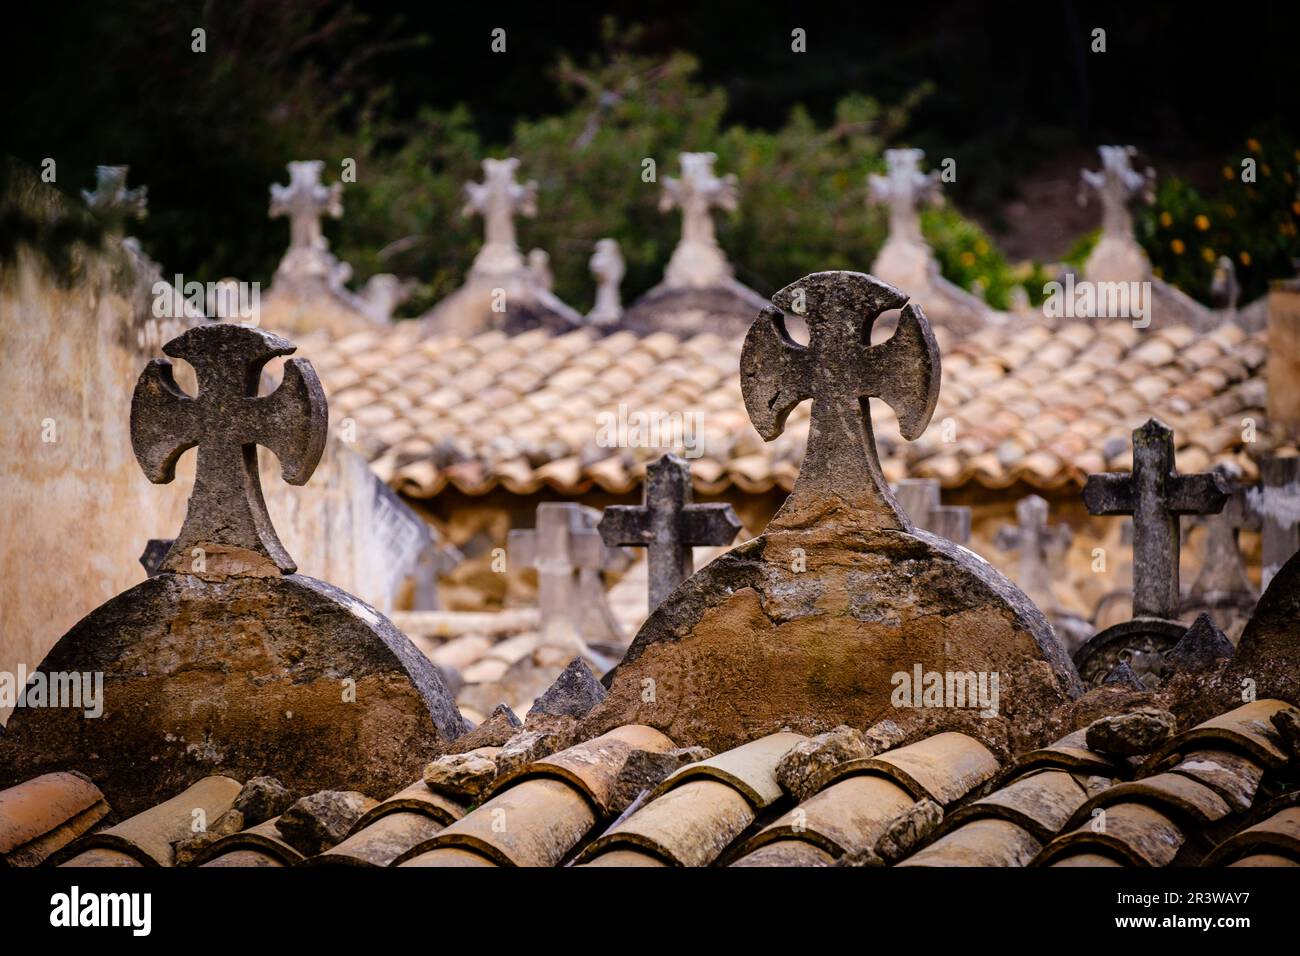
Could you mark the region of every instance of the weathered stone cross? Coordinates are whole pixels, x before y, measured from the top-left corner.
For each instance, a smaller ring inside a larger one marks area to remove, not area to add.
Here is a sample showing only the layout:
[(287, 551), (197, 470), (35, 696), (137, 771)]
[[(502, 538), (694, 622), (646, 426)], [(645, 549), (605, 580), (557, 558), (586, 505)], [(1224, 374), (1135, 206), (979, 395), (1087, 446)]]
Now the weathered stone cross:
[(693, 573), (693, 545), (729, 545), (743, 525), (727, 503), (693, 504), (689, 464), (677, 455), (667, 454), (647, 467), (642, 506), (617, 505), (606, 508), (598, 529), (606, 545), (646, 547), (649, 576), (649, 607), (652, 611), (679, 585)]
[[(605, 624), (612, 626), (612, 616), (600, 613), (606, 609), (603, 589), (591, 587), (592, 579), (609, 560), (606, 548), (595, 529), (588, 526), (581, 505), (564, 502), (545, 502), (537, 506), (535, 529), (512, 529), (508, 535), (508, 549), (511, 560), (525, 566), (534, 566), (538, 573), (538, 602), (541, 619), (540, 645), (584, 650), (585, 637), (609, 639), (619, 637), (618, 633), (600, 633)], [(597, 606), (582, 606), (593, 602)]]
[(924, 155), (924, 150), (899, 148), (884, 151), (888, 170), (885, 175), (871, 174), (867, 180), (871, 197), (875, 202), (889, 205), (889, 238), (915, 244), (924, 244), (920, 226), (919, 207), (922, 202), (935, 202), (940, 196), (940, 177), (937, 170), (928, 174), (920, 172), (920, 161)]
[[(904, 307), (907, 295), (870, 275), (850, 272), (817, 272), (781, 290), (772, 298), (779, 308), (766, 308), (756, 319), (745, 340), (741, 357), (742, 391), (749, 416), (759, 434), (770, 442), (782, 432), (787, 416), (801, 401), (812, 399), (808, 445), (796, 484), (768, 529), (799, 526), (820, 515), (840, 509), (849, 519), (875, 527), (911, 531), (913, 524), (895, 500), (881, 472), (867, 399), (877, 396), (895, 409), (903, 437), (911, 441), (920, 436), (930, 421), (939, 393), (940, 363), (938, 347), (922, 310), (914, 304), (902, 308), (894, 334), (882, 344), (869, 345), (872, 325), (885, 310)], [(783, 310), (804, 316), (809, 330), (809, 345), (799, 345), (786, 332)]]
[(893, 491), (899, 504), (911, 519), (914, 525), (961, 545), (967, 544), (970, 538), (971, 526), (971, 508), (963, 506), (945, 506), (940, 504), (941, 496), (939, 481), (931, 478), (901, 479)]
[(1132, 515), (1134, 524), (1134, 572), (1133, 616), (1176, 620), (1180, 609), (1179, 565), (1180, 543), (1180, 519), (1181, 515), (1220, 513), (1232, 490), (1223, 476), (1215, 472), (1185, 475), (1176, 474), (1172, 430), (1153, 417), (1133, 432), (1133, 466), (1131, 474), (1095, 474), (1088, 477), (1082, 496), (1091, 515)]
[(537, 214), (536, 202), (538, 186), (535, 180), (521, 185), (514, 178), (521, 161), (512, 157), (500, 160), (488, 158), (481, 161), (485, 180), (481, 183), (472, 182), (464, 184), (465, 204), (462, 215), (482, 214), (485, 222), (485, 244), (475, 258), (472, 271), (483, 274), (510, 273), (524, 268), (524, 260), (517, 245), (514, 215), (517, 211), (529, 217)]
[(1216, 467), (1233, 489), (1230, 498), (1220, 513), (1203, 518), (1204, 541), (1200, 569), (1189, 590), (1188, 603), (1195, 608), (1233, 606), (1249, 614), (1258, 598), (1250, 582), (1238, 542), (1238, 533), (1242, 528), (1259, 527), (1259, 520), (1251, 511), (1244, 488), (1239, 487), (1240, 469), (1225, 464)]
[(1132, 146), (1098, 146), (1103, 168), (1099, 171), (1081, 170), (1080, 203), (1085, 202), (1087, 197), (1086, 186), (1100, 195), (1103, 211), (1103, 235), (1116, 238), (1130, 237), (1134, 234), (1130, 206), (1138, 197), (1149, 198), (1154, 172), (1149, 169), (1141, 174), (1132, 168), (1131, 159), (1137, 152)]
[(711, 210), (716, 207), (730, 212), (737, 208), (737, 180), (733, 173), (719, 178), (714, 174), (713, 165), (717, 158), (715, 153), (681, 153), (682, 178), (665, 177), (659, 208), (665, 213), (675, 207), (682, 210), (682, 228), (681, 237), (665, 272), (665, 285), (676, 287), (712, 285), (730, 278), (731, 270), (717, 242)]
[(288, 186), (274, 184), (270, 187), (271, 197), (270, 214), (272, 218), (288, 216), (291, 227), (290, 253), (299, 250), (324, 251), (329, 249), (321, 228), (321, 217), (325, 214), (337, 219), (342, 215), (342, 184), (337, 182), (327, 187), (319, 181), (325, 164), (318, 160), (288, 162), (290, 182)]
[(119, 229), (127, 218), (143, 219), (147, 212), (147, 187), (143, 186), (129, 190), (126, 185), (129, 166), (101, 166), (96, 169), (97, 181), (95, 190), (82, 190), (81, 195), (90, 208), (111, 229)]
[(1055, 600), (1052, 594), (1052, 576), (1048, 562), (1050, 551), (1060, 552), (1067, 548), (1072, 538), (1072, 532), (1067, 525), (1048, 526), (1049, 507), (1046, 500), (1036, 495), (1030, 495), (1018, 501), (1016, 507), (1017, 523), (1016, 527), (1006, 526), (999, 530), (995, 543), (1004, 550), (1019, 552), (1019, 569), (1016, 582), (1041, 609), (1052, 610)]
[(185, 572), (194, 569), (193, 549), (203, 549), (205, 567), (215, 559), (226, 567), (244, 567), (249, 574), (268, 561), (288, 575), (297, 567), (278, 539), (267, 512), (260, 485), (256, 446), (261, 444), (277, 454), (285, 481), (301, 486), (309, 479), (321, 457), (327, 434), (328, 415), (325, 395), (311, 364), (302, 358), (285, 361), (281, 385), (269, 396), (257, 397), (261, 369), (270, 359), (296, 351), (292, 343), (272, 333), (224, 323), (197, 326), (164, 345), (166, 355), (185, 360), (195, 369), (198, 395), (191, 397), (176, 384), (171, 362), (153, 359), (142, 373), (133, 394), (130, 424), (133, 449), (149, 481), (162, 484), (174, 480), (177, 460), (188, 449), (197, 446), (196, 478), (184, 523), (160, 570)]

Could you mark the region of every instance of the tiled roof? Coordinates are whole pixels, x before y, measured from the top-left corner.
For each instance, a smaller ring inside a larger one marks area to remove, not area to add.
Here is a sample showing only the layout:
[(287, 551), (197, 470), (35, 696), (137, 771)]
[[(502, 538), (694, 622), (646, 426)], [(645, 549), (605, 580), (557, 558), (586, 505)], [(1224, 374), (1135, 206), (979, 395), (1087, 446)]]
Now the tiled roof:
[[(1066, 866), (1300, 865), (1300, 806), (1284, 785), (1300, 767), (1269, 719), (1290, 704), (1276, 700), (1254, 701), (1178, 734), (1144, 761), (1089, 751), (1082, 730), (1005, 763), (975, 738), (944, 731), (866, 758), (850, 759), (823, 771), (812, 794), (799, 802), (778, 783), (778, 764), (805, 736), (783, 731), (707, 758), (686, 763), (632, 800), (621, 780), (634, 754), (653, 760), (680, 754), (673, 740), (646, 726), (626, 725), (500, 774), (475, 801), (447, 798), (419, 781), (364, 812), (341, 843), (307, 859), (278, 836), (274, 819), (218, 840), (196, 855), (193, 866), (357, 865), (366, 866), (719, 866), (828, 865), (845, 862), (915, 866)], [(137, 866), (172, 865), (168, 841), (183, 836), (198, 805), (213, 819), (231, 806), (239, 785), (225, 777), (208, 777), (169, 801), (69, 847), (61, 858), (75, 865)], [(899, 822), (941, 812), (942, 821), (898, 840)], [(889, 860), (876, 855), (884, 836), (902, 849)]]
[[(779, 439), (765, 444), (750, 425), (741, 397), (738, 369), (741, 342), (704, 334), (685, 340), (663, 333), (640, 337), (625, 331), (604, 337), (589, 328), (563, 334), (534, 330), (511, 337), (496, 331), (469, 338), (422, 338), (415, 323), (334, 338), (323, 332), (301, 338), (299, 353), (313, 361), (330, 396), (332, 421), (353, 420), (358, 446), (390, 484), (415, 498), (433, 497), (449, 486), (475, 496), (499, 487), (521, 495), (548, 488), (570, 495), (597, 489), (624, 495), (640, 485), (646, 463), (666, 448), (612, 448), (599, 446), (600, 413), (699, 413), (703, 454), (691, 462), (696, 491), (713, 495), (734, 487), (751, 494), (792, 486), (807, 439), (808, 404), (797, 407)], [(1014, 325), (990, 328), (944, 347), (941, 396), (929, 430), (916, 442), (902, 441), (889, 406), (873, 403), (875, 429), (887, 478), (930, 477), (951, 488), (973, 482), (992, 489), (1023, 482), (1035, 489), (1078, 488), (1088, 473), (1129, 467), (1131, 430), (1154, 414), (1175, 429), (1180, 470), (1191, 473), (1232, 457), (1249, 482), (1258, 473), (1243, 444), (1243, 418), (1263, 424), (1265, 339), (1228, 324), (1203, 334), (1185, 327), (1139, 330), (1122, 321), (1062, 326)]]

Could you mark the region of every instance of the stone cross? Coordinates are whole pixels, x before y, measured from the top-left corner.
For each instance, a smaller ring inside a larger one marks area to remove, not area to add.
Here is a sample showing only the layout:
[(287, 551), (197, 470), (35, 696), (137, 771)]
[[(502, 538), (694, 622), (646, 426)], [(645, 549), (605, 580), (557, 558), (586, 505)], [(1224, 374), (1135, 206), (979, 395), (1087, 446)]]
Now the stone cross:
[[(788, 414), (802, 401), (812, 399), (807, 449), (796, 483), (770, 526), (779, 529), (840, 507), (856, 521), (878, 527), (910, 531), (914, 526), (895, 500), (881, 471), (867, 400), (870, 396), (882, 399), (896, 411), (901, 434), (910, 441), (918, 438), (929, 424), (939, 393), (940, 363), (938, 348), (924, 313), (901, 292), (871, 276), (852, 272), (815, 273), (779, 291), (772, 299), (778, 308), (769, 307), (759, 314), (746, 337), (740, 362), (743, 397), (751, 421), (764, 440), (772, 441), (782, 432)], [(882, 344), (869, 345), (872, 325), (885, 310), (902, 308), (894, 334)], [(807, 347), (792, 340), (785, 327), (784, 311), (804, 316), (810, 333)]]
[(1179, 581), (1180, 523), (1181, 515), (1220, 513), (1232, 491), (1223, 475), (1214, 472), (1186, 475), (1176, 474), (1172, 430), (1153, 417), (1133, 432), (1133, 466), (1131, 474), (1110, 473), (1089, 475), (1082, 495), (1089, 513), (1096, 515), (1132, 515), (1134, 524), (1134, 577), (1133, 616), (1176, 620), (1181, 604)]
[(1016, 527), (1006, 526), (999, 530), (996, 540), (998, 547), (1007, 551), (1017, 551), (1019, 555), (1019, 571), (1016, 583), (1041, 607), (1048, 611), (1055, 602), (1052, 593), (1052, 574), (1049, 564), (1049, 555), (1062, 553), (1069, 545), (1073, 534), (1067, 525), (1048, 526), (1049, 505), (1046, 500), (1036, 495), (1030, 495), (1018, 501), (1016, 507), (1017, 523)]
[(1267, 588), (1274, 575), (1300, 548), (1300, 458), (1292, 457), (1264, 456), (1260, 462), (1260, 486), (1249, 491), (1249, 503), (1262, 522), (1262, 562), (1261, 578), (1263, 587)]
[(97, 181), (95, 190), (82, 190), (81, 195), (90, 208), (110, 229), (119, 230), (127, 218), (144, 219), (147, 213), (147, 187), (143, 186), (129, 190), (126, 185), (129, 166), (109, 166), (101, 165), (96, 168)]
[(969, 507), (940, 505), (940, 485), (936, 479), (926, 478), (914, 479), (902, 479), (893, 490), (899, 504), (916, 526), (964, 546), (969, 542), (971, 530), (971, 511)]
[(626, 268), (617, 239), (604, 238), (597, 241), (594, 252), (589, 263), (590, 270), (597, 283), (595, 303), (587, 317), (593, 324), (604, 325), (616, 323), (623, 315), (620, 288)]
[(518, 212), (530, 217), (536, 216), (537, 181), (520, 184), (514, 179), (521, 161), (512, 157), (500, 160), (488, 158), (482, 161), (484, 181), (480, 183), (465, 183), (464, 190), (466, 201), (462, 215), (481, 214), (485, 222), (485, 243), (473, 263), (473, 271), (482, 274), (498, 274), (514, 272), (525, 268), (524, 260), (517, 245), (514, 215)]
[[(620, 636), (611, 619), (583, 604), (598, 598), (591, 587), (592, 575), (599, 583), (599, 572), (611, 560), (597, 532), (590, 526), (579, 504), (565, 502), (545, 502), (537, 506), (535, 529), (512, 529), (508, 535), (508, 550), (512, 560), (537, 569), (539, 582), (538, 601), (541, 620), (540, 644), (582, 650), (587, 636), (595, 638), (616, 638)], [(599, 634), (602, 623), (609, 623), (614, 633)], [(604, 605), (604, 591), (600, 587), (598, 605)], [(587, 584), (581, 583), (585, 571)]]
[(1233, 490), (1229, 499), (1220, 513), (1203, 517), (1204, 541), (1200, 569), (1189, 590), (1187, 606), (1196, 608), (1235, 604), (1248, 613), (1257, 598), (1238, 545), (1238, 534), (1241, 529), (1258, 525), (1258, 519), (1250, 510), (1245, 491), (1238, 484), (1239, 469), (1221, 465), (1214, 469), (1222, 474)]
[(197, 447), (196, 477), (184, 524), (160, 569), (164, 571), (193, 571), (196, 548), (206, 554), (203, 567), (214, 557), (240, 565), (270, 561), (285, 575), (297, 568), (278, 539), (265, 506), (260, 485), (256, 446), (261, 444), (277, 454), (285, 481), (298, 486), (307, 482), (318, 463), (327, 437), (327, 407), (324, 392), (309, 361), (294, 358), (284, 362), (283, 381), (270, 396), (257, 397), (261, 369), (273, 358), (296, 351), (291, 342), (265, 331), (220, 322), (194, 327), (163, 346), (165, 354), (189, 362), (197, 376), (197, 395), (191, 398), (176, 383), (171, 362), (154, 358), (141, 374), (133, 396), (129, 429), (137, 459), (151, 483), (167, 483), (174, 479), (177, 460), (189, 448)]
[(725, 503), (693, 504), (689, 464), (677, 455), (667, 454), (648, 466), (641, 506), (617, 505), (606, 508), (598, 529), (606, 545), (646, 547), (649, 576), (649, 608), (652, 612), (672, 591), (693, 573), (693, 547), (699, 545), (726, 545), (731, 543), (742, 526), (732, 507)]
[(922, 202), (936, 202), (940, 196), (940, 177), (937, 170), (928, 174), (920, 172), (920, 162), (924, 155), (924, 150), (914, 149), (891, 149), (884, 151), (888, 170), (885, 175), (871, 174), (867, 180), (872, 201), (889, 206), (889, 238), (915, 244), (924, 244), (920, 226), (919, 207)]
[(341, 200), (342, 184), (337, 182), (327, 187), (320, 182), (324, 162), (317, 160), (288, 162), (287, 167), (291, 179), (287, 186), (272, 184), (270, 188), (271, 197), (270, 214), (272, 218), (287, 216), (291, 225), (290, 253), (297, 251), (326, 252), (329, 244), (322, 233), (321, 218), (326, 214), (336, 219), (341, 217), (343, 210)]
[(1082, 170), (1079, 197), (1080, 204), (1086, 203), (1089, 188), (1100, 196), (1103, 212), (1103, 236), (1126, 239), (1134, 234), (1130, 208), (1133, 202), (1140, 197), (1149, 202), (1152, 198), (1151, 190), (1155, 175), (1150, 168), (1140, 174), (1132, 168), (1131, 160), (1137, 151), (1133, 146), (1098, 146), (1103, 168), (1099, 171)]
[(697, 287), (717, 284), (731, 278), (731, 270), (717, 242), (711, 209), (718, 208), (731, 212), (737, 208), (737, 180), (733, 173), (719, 178), (713, 171), (716, 153), (680, 153), (682, 178), (665, 177), (659, 208), (665, 213), (675, 207), (682, 210), (682, 234), (665, 273), (665, 285), (672, 287)]

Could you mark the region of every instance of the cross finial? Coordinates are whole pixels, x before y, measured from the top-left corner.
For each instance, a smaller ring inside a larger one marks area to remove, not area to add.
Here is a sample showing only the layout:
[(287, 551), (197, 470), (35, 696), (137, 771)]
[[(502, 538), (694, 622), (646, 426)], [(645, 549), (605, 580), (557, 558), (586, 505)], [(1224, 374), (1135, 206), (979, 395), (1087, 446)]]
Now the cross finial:
[(141, 374), (133, 395), (130, 426), (134, 454), (151, 483), (167, 483), (175, 478), (175, 464), (184, 451), (197, 446), (196, 477), (184, 524), (161, 567), (164, 572), (190, 570), (193, 548), (219, 553), (248, 552), (274, 563), (284, 573), (294, 573), (296, 566), (279, 541), (266, 510), (259, 479), (256, 446), (260, 444), (276, 453), (286, 482), (303, 485), (313, 473), (325, 446), (328, 414), (324, 392), (310, 363), (301, 358), (285, 361), (282, 382), (272, 395), (257, 397), (261, 369), (270, 359), (296, 351), (292, 343), (266, 331), (222, 323), (197, 326), (164, 345), (164, 353), (190, 363), (196, 374), (198, 390), (193, 398), (177, 386), (170, 361), (153, 359)]
[[(760, 312), (745, 339), (740, 364), (742, 390), (748, 414), (760, 435), (770, 442), (782, 432), (787, 415), (802, 401), (812, 399), (808, 445), (795, 487), (772, 522), (773, 527), (792, 526), (836, 508), (874, 527), (911, 530), (913, 525), (896, 502), (881, 472), (867, 400), (877, 396), (895, 409), (903, 437), (913, 441), (925, 431), (937, 402), (940, 380), (939, 350), (923, 311), (898, 290), (872, 276), (853, 272), (822, 272), (807, 276), (772, 296), (776, 307)], [(894, 334), (882, 344), (869, 345), (873, 323), (885, 310), (902, 308)], [(783, 309), (805, 317), (809, 332), (809, 345), (799, 345), (786, 332)]]
[(871, 174), (867, 180), (872, 201), (889, 206), (889, 239), (923, 244), (919, 215), (919, 204), (937, 202), (941, 196), (940, 176), (937, 170), (927, 174), (920, 171), (920, 162), (924, 155), (923, 150), (910, 147), (885, 150), (887, 169), (886, 175)]
[(616, 323), (623, 315), (620, 287), (626, 268), (617, 239), (604, 238), (597, 241), (594, 252), (589, 263), (590, 270), (597, 282), (595, 303), (587, 318), (594, 324), (605, 325)]
[(1219, 514), (1232, 492), (1227, 480), (1218, 472), (1183, 475), (1176, 474), (1172, 430), (1154, 417), (1133, 432), (1133, 465), (1131, 474), (1090, 474), (1082, 494), (1087, 510), (1094, 515), (1132, 515), (1134, 527), (1134, 583), (1133, 616), (1176, 620), (1180, 607), (1179, 566), (1181, 514)]
[(111, 229), (119, 229), (127, 218), (144, 219), (147, 214), (147, 187), (143, 186), (129, 190), (126, 185), (129, 167), (125, 165), (115, 166), (100, 165), (96, 169), (96, 187), (93, 191), (83, 189), (81, 195), (92, 211)]
[(270, 214), (272, 218), (287, 216), (290, 220), (291, 229), (290, 252), (305, 250), (324, 252), (328, 250), (328, 243), (323, 234), (320, 221), (323, 214), (339, 219), (343, 212), (341, 200), (342, 184), (337, 182), (327, 187), (319, 181), (325, 164), (318, 160), (288, 162), (287, 167), (291, 180), (287, 186), (272, 184), (270, 188), (271, 195)]
[(1140, 174), (1132, 168), (1131, 161), (1137, 152), (1133, 146), (1098, 146), (1098, 151), (1102, 161), (1102, 169), (1098, 171), (1082, 170), (1079, 197), (1080, 204), (1086, 203), (1089, 189), (1097, 192), (1101, 199), (1103, 211), (1103, 234), (1115, 238), (1132, 237), (1133, 229), (1130, 206), (1139, 198), (1147, 202), (1152, 201), (1152, 184), (1156, 175), (1150, 167)]
[(514, 216), (518, 212), (530, 217), (535, 216), (538, 185), (534, 180), (521, 185), (514, 179), (521, 161), (512, 157), (500, 160), (489, 158), (482, 160), (484, 178), (482, 183), (465, 183), (464, 190), (466, 201), (462, 215), (482, 214), (485, 222), (485, 243), (475, 259), (472, 271), (482, 274), (499, 274), (517, 271), (524, 268), (524, 260), (517, 245)]
[(737, 180), (733, 173), (719, 178), (713, 171), (716, 153), (680, 153), (682, 178), (665, 177), (659, 208), (665, 213), (675, 207), (682, 210), (682, 234), (665, 273), (665, 285), (671, 287), (699, 287), (719, 284), (731, 278), (731, 270), (717, 242), (711, 210), (716, 207), (730, 212), (737, 208)]
[(616, 505), (606, 508), (598, 529), (607, 546), (647, 547), (649, 569), (649, 606), (652, 611), (679, 585), (693, 574), (693, 545), (729, 545), (742, 526), (729, 503), (694, 504), (688, 463), (677, 455), (667, 454), (648, 466), (641, 506)]

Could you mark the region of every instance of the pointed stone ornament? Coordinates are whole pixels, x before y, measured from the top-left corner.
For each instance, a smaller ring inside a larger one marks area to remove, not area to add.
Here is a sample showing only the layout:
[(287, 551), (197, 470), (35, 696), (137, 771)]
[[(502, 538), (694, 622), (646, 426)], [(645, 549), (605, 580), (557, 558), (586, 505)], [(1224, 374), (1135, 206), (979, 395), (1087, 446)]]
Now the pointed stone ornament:
[(1232, 644), (1207, 613), (1201, 613), (1176, 644), (1164, 654), (1164, 663), (1166, 670), (1198, 671), (1214, 665), (1219, 660), (1233, 655), (1234, 649)]
[(328, 414), (311, 364), (297, 358), (285, 364), (282, 383), (270, 396), (257, 396), (259, 375), (268, 358), (294, 352), (292, 343), (259, 330), (216, 322), (195, 327), (165, 345), (164, 353), (188, 361), (196, 371), (198, 394), (190, 397), (176, 386), (169, 363), (155, 359), (142, 373), (132, 405), (132, 437), (138, 460), (153, 482), (171, 481), (177, 460), (187, 448), (197, 448), (196, 482), (182, 531), (154, 576), (96, 608), (62, 637), (37, 668), (32, 682), (48, 684), (60, 674), (102, 675), (102, 693), (83, 707), (19, 707), (0, 741), (0, 788), (53, 769), (76, 768), (94, 780), (120, 815), (129, 816), (215, 772), (244, 779), (273, 774), (295, 793), (338, 787), (379, 794), (394, 792), (419, 775), (429, 753), (463, 733), (466, 726), (436, 668), (380, 612), (331, 585), (296, 573), (266, 514), (258, 483), (256, 445), (275, 450), (288, 481), (305, 483), (319, 459)]
[(743, 525), (727, 503), (693, 504), (689, 464), (679, 456), (667, 454), (648, 466), (641, 506), (616, 505), (606, 508), (598, 529), (607, 546), (646, 547), (649, 573), (649, 609), (653, 610), (679, 585), (693, 573), (693, 547), (707, 545), (720, 546), (730, 544)]
[(272, 562), (281, 573), (293, 573), (297, 568), (275, 534), (262, 496), (256, 450), (258, 444), (270, 448), (280, 461), (283, 477), (289, 484), (304, 485), (318, 464), (327, 438), (328, 420), (325, 394), (310, 364), (299, 358), (286, 361), (281, 385), (269, 397), (256, 396), (262, 369), (270, 359), (296, 351), (290, 342), (269, 332), (220, 323), (195, 327), (163, 346), (165, 354), (187, 361), (196, 372), (198, 395), (191, 397), (177, 386), (170, 361), (152, 359), (139, 379), (132, 399), (131, 434), (136, 457), (149, 480), (156, 484), (172, 482), (178, 457), (191, 447), (199, 449), (195, 481), (184, 524), (160, 568), (173, 571), (194, 570), (197, 562), (206, 568), (208, 557), (240, 563), (250, 570), (259, 558)]
[(1150, 689), (1140, 680), (1127, 661), (1120, 661), (1105, 677), (1102, 681), (1102, 686), (1116, 686), (1132, 690), (1145, 691)]
[(1134, 667), (1140, 674), (1147, 665), (1157, 674), (1164, 671), (1159, 658), (1182, 638), (1185, 628), (1177, 622), (1182, 602), (1179, 581), (1181, 516), (1218, 514), (1230, 498), (1232, 487), (1220, 472), (1180, 475), (1175, 471), (1173, 431), (1154, 417), (1133, 432), (1133, 466), (1130, 474), (1110, 473), (1089, 475), (1082, 496), (1089, 513), (1096, 515), (1131, 515), (1133, 519), (1133, 618), (1099, 632), (1073, 655), (1083, 681), (1096, 685), (1125, 654), (1142, 665)]
[[(580, 728), (589, 734), (636, 722), (660, 729), (681, 746), (701, 745), (717, 751), (786, 729), (809, 734), (842, 724), (867, 727), (885, 718), (912, 732), (965, 728), (986, 738), (1027, 743), (1050, 734), (1050, 713), (1080, 691), (1078, 678), (1043, 614), (1013, 585), (974, 553), (913, 526), (881, 475), (866, 398), (877, 395), (895, 408), (904, 437), (919, 438), (929, 422), (939, 391), (939, 354), (924, 314), (896, 289), (864, 273), (826, 272), (808, 276), (778, 292), (753, 322), (741, 355), (742, 392), (754, 427), (768, 441), (780, 434), (787, 416), (800, 401), (812, 401), (809, 445), (791, 494), (763, 533), (719, 556), (682, 583), (649, 615), (619, 667), (603, 679), (611, 692)], [(1003, 702), (1014, 701), (1015, 720), (980, 715), (977, 707), (928, 708), (898, 690), (916, 671), (997, 673)], [(896, 331), (886, 342), (870, 346), (871, 325), (886, 309), (902, 309)], [(799, 345), (785, 332), (786, 313), (800, 314), (809, 328), (809, 345)]]

